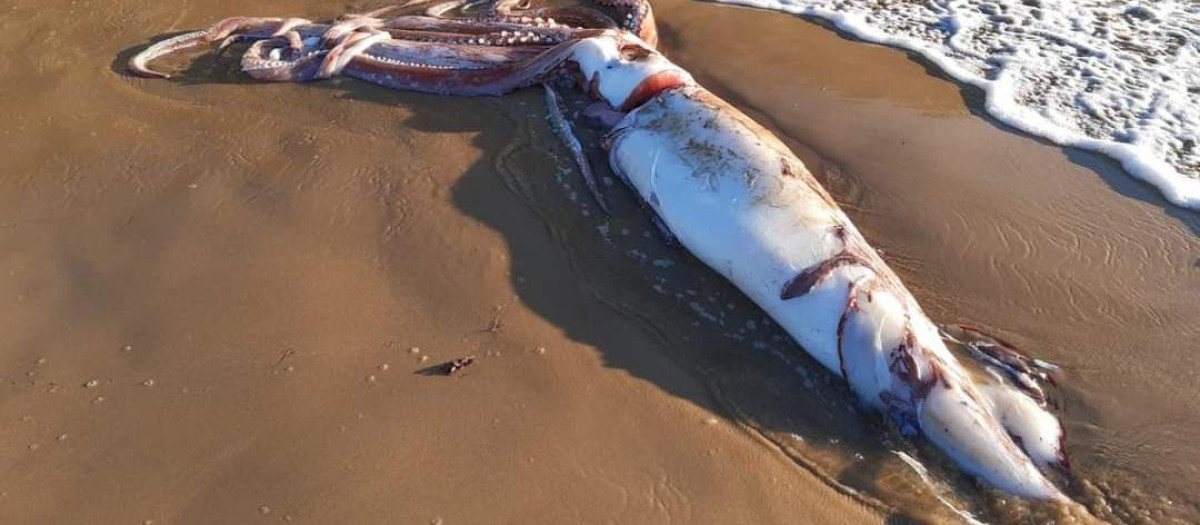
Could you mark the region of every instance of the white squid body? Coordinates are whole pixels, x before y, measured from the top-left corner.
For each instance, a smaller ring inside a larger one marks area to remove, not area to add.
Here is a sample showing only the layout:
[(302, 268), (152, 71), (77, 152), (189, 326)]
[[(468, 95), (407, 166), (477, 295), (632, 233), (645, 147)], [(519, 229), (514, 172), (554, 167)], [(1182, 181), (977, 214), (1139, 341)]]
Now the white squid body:
[[(573, 57), (596, 94), (614, 107), (628, 106), (640, 82), (665, 73), (679, 79), (676, 86), (662, 90), (631, 111), (610, 134), (610, 164), (633, 187), (689, 252), (731, 281), (776, 320), (813, 358), (846, 380), (863, 403), (879, 410), (902, 414), (964, 470), (1013, 495), (1057, 500), (1065, 496), (1039, 471), (1063, 460), (1060, 423), (1036, 401), (1001, 381), (977, 382), (950, 353), (935, 327), (901, 283), (791, 151), (771, 133), (691, 80), (691, 76), (658, 54), (625, 56), (620, 39), (590, 39), (577, 45)], [(795, 285), (806, 272), (811, 285)]]

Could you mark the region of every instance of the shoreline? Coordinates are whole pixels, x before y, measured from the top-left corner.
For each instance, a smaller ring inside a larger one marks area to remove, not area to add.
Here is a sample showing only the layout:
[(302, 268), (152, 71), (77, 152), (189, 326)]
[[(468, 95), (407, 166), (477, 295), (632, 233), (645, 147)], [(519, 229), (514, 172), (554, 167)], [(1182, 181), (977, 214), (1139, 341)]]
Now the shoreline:
[(1011, 79), (1004, 82), (1002, 73), (997, 79), (987, 79), (971, 72), (936, 46), (911, 36), (888, 34), (871, 26), (858, 14), (850, 15), (816, 6), (798, 7), (766, 0), (727, 0), (721, 4), (776, 12), (805, 19), (823, 26), (850, 40), (889, 47), (905, 52), (918, 61), (929, 65), (935, 76), (944, 77), (961, 86), (973, 88), (981, 95), (982, 102), (976, 107), (992, 120), (1017, 132), (1063, 148), (1070, 148), (1099, 155), (1119, 164), (1127, 175), (1155, 188), (1159, 195), (1181, 209), (1200, 213), (1200, 179), (1186, 176), (1168, 162), (1134, 143), (1093, 137), (1057, 123), (1039, 112), (1015, 103)]

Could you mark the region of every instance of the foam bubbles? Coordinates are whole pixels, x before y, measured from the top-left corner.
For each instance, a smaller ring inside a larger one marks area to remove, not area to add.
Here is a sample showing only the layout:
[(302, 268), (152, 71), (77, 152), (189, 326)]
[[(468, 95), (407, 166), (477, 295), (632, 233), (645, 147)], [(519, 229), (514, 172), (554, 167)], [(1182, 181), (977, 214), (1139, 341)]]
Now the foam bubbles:
[(1099, 152), (1118, 160), (1129, 173), (1157, 187), (1168, 200), (1179, 206), (1200, 210), (1200, 5), (1192, 0), (1161, 0), (1138, 2), (1115, 0), (930, 0), (922, 2), (866, 0), (715, 0), (825, 19), (842, 30), (868, 41), (913, 51), (927, 58), (956, 80), (981, 88), (986, 94), (985, 110), (1006, 124), (1061, 145)]

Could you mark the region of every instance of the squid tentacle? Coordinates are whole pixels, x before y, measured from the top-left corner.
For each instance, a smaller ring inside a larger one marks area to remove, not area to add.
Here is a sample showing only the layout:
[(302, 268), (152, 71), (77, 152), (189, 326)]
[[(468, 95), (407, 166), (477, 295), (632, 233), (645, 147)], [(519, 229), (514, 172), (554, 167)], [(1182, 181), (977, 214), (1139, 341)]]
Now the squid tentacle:
[(174, 36), (155, 43), (132, 57), (127, 64), (128, 70), (135, 75), (148, 78), (169, 78), (170, 75), (150, 69), (148, 65), (150, 61), (175, 52), (211, 45), (213, 42), (222, 41), (233, 35), (248, 38), (269, 38), (285, 20), (278, 18), (230, 17), (220, 21), (206, 29)]
[(308, 25), (312, 25), (313, 21), (303, 18), (297, 18), (293, 17), (284, 19), (276, 30), (270, 35), (273, 37), (283, 36), (301, 26)]
[(329, 27), (321, 37), (321, 46), (336, 46), (340, 44), (353, 34), (365, 30), (367, 31), (381, 29), (387, 22), (381, 19), (362, 17), (354, 17), (338, 22)]
[(559, 42), (576, 37), (582, 31), (591, 30), (556, 26), (540, 26), (501, 21), (472, 22), (468, 20), (440, 19), (421, 16), (405, 16), (387, 20), (380, 28), (409, 38), (417, 35), (400, 33), (398, 31), (459, 34), (466, 36), (475, 36), (506, 32), (513, 33), (521, 33), (537, 36), (548, 42)]
[(349, 35), (327, 53), (318, 71), (317, 78), (324, 79), (341, 73), (349, 62), (375, 44), (391, 37), (387, 32), (376, 30), (370, 31), (357, 31)]
[(492, 18), (494, 20), (522, 24), (545, 25), (549, 26), (562, 25), (578, 28), (613, 29), (618, 28), (619, 24), (599, 10), (586, 7), (579, 6), (577, 7), (542, 8), (505, 12)]
[(480, 62), (478, 67), (465, 68), (460, 64), (449, 66), (433, 63), (398, 64), (375, 61), (366, 53), (352, 60), (346, 67), (343, 74), (388, 87), (439, 94), (463, 96), (500, 95), (517, 89), (542, 83), (556, 74), (572, 51), (572, 45), (558, 45), (529, 58), (529, 51), (519, 48), (500, 48), (489, 51), (487, 56), (500, 62)]
[(572, 156), (579, 168), (581, 176), (597, 205), (606, 215), (610, 213), (608, 206), (597, 183), (589, 161), (583, 150), (581, 145), (564, 116), (565, 109), (562, 101), (553, 87), (547, 83), (543, 83), (551, 122), (555, 131), (563, 141), (571, 152)]

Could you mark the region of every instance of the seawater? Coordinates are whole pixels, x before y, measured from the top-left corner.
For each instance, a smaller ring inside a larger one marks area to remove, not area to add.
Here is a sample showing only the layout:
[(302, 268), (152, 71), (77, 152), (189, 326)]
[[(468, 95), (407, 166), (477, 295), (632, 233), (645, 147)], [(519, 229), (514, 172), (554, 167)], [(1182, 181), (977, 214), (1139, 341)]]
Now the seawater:
[(985, 111), (1003, 123), (1056, 144), (1099, 152), (1120, 162), (1128, 173), (1157, 187), (1168, 200), (1178, 206), (1200, 210), (1200, 3), (1193, 0), (1156, 0), (1148, 3), (1117, 0), (714, 0), (721, 3), (749, 6), (822, 19), (857, 38), (918, 53), (957, 81), (980, 88), (985, 94)]

